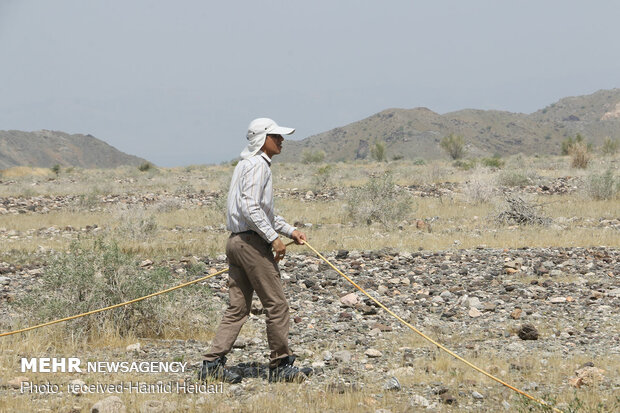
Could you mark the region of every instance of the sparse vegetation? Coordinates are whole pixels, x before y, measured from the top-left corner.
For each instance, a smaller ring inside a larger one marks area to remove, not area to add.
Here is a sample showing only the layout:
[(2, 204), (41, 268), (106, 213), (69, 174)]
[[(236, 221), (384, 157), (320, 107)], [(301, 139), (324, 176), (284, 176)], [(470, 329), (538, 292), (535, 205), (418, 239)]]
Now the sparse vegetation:
[(118, 225), (116, 229), (117, 234), (122, 234), (123, 236), (136, 241), (143, 241), (152, 238), (156, 233), (158, 229), (154, 216), (142, 208), (133, 208), (129, 209), (121, 208), (116, 212)]
[(474, 174), (471, 178), (465, 185), (465, 187), (463, 191), (466, 201), (473, 204), (483, 204), (488, 202), (492, 199), (493, 193), (493, 184), (488, 177), (482, 174)]
[(51, 171), (57, 176), (60, 174), (61, 170), (61, 166), (58, 164), (56, 164), (51, 167)]
[(459, 159), (459, 160), (454, 161), (452, 165), (455, 167), (465, 171), (470, 170), (475, 168), (478, 162), (474, 159), (464, 160)]
[(465, 144), (465, 140), (463, 136), (451, 134), (441, 139), (440, 143), (440, 147), (449, 155), (451, 159), (456, 160), (462, 159), (466, 153)]
[(589, 152), (592, 148), (592, 144), (585, 141), (584, 137), (580, 134), (576, 134), (575, 138), (570, 137), (561, 142), (561, 155), (570, 155), (573, 150), (575, 145), (581, 144), (585, 145), (585, 149)]
[(302, 162), (305, 164), (315, 163), (319, 163), (324, 161), (326, 155), (324, 151), (320, 150), (304, 150), (302, 153)]
[(370, 151), (372, 159), (373, 159), (379, 162), (383, 162), (387, 160), (385, 150), (385, 144), (382, 142), (377, 141), (379, 142), (375, 142)]
[(592, 173), (588, 178), (587, 185), (587, 192), (594, 200), (610, 200), (616, 198), (620, 192), (620, 178), (614, 175), (614, 173), (611, 168), (606, 170), (603, 174)]
[(333, 170), (333, 166), (330, 164), (319, 166), (313, 176), (313, 187), (314, 191), (319, 192), (325, 190), (330, 184)]
[(512, 170), (508, 171), (504, 171), (499, 175), (498, 179), (498, 183), (503, 186), (512, 187), (523, 186), (530, 185), (534, 183), (534, 175), (530, 172), (526, 172), (518, 170)]
[(348, 216), (352, 220), (354, 224), (365, 224), (369, 225), (374, 222), (378, 222), (387, 227), (391, 223), (404, 219), (411, 209), (411, 200), (409, 194), (399, 190), (394, 183), (392, 174), (388, 172), (378, 176), (371, 177), (369, 181), (363, 186), (358, 188), (352, 188), (349, 192), (346, 205)]
[(608, 156), (615, 155), (620, 147), (620, 140), (617, 139), (619, 138), (611, 139), (610, 137), (606, 137), (601, 148), (601, 153)]
[(145, 172), (150, 170), (154, 168), (153, 163), (152, 165), (149, 161), (141, 163), (138, 167), (138, 170), (142, 172)]
[(499, 156), (494, 156), (490, 158), (482, 158), (481, 160), (481, 164), (486, 167), (496, 168), (500, 168), (504, 167), (505, 163), (504, 159), (503, 161)]
[[(61, 253), (55, 256), (42, 277), (40, 286), (15, 302), (16, 307), (30, 322), (35, 323), (66, 317), (123, 302), (152, 293), (179, 283), (167, 268), (158, 267), (148, 270), (141, 268), (134, 257), (121, 251), (116, 243), (97, 239), (91, 247), (86, 247), (74, 242), (67, 253)], [(77, 319), (64, 325), (73, 334), (87, 337), (94, 333), (104, 325), (114, 326), (121, 335), (131, 334), (143, 337), (161, 336), (168, 332), (181, 327), (177, 323), (184, 317), (192, 317), (193, 311), (207, 311), (209, 307), (206, 300), (202, 300), (196, 309), (194, 301), (191, 306), (187, 305), (193, 294), (207, 295), (209, 290), (199, 286), (159, 296), (120, 308)], [(185, 301), (186, 305), (180, 304)]]
[(533, 204), (525, 200), (521, 197), (517, 195), (508, 195), (505, 199), (507, 207), (498, 214), (496, 218), (497, 222), (508, 224), (531, 225), (548, 225), (552, 220), (542, 215), (539, 211), (541, 207)]
[[(600, 269), (606, 258), (595, 258), (594, 278), (579, 271), (565, 247), (584, 247), (596, 254), (620, 247), (615, 212), (619, 195), (605, 196), (618, 180), (617, 155), (591, 161), (587, 172), (572, 170), (566, 157), (548, 156), (537, 158), (524, 155), (507, 156), (502, 171), (490, 167), (465, 170), (452, 166), (453, 160), (418, 162), (406, 159), (390, 163), (388, 176), (385, 162), (344, 162), (301, 167), (295, 163), (273, 163), (277, 211), (291, 222), (312, 223), (303, 230), (314, 247), (329, 254), (340, 248), (361, 253), (360, 262), (366, 263), (366, 255), (388, 247), (396, 251), (376, 260), (378, 271), (388, 273), (392, 264), (399, 263), (399, 279), (413, 278), (421, 293), (396, 295), (394, 291), (407, 291), (384, 276), (364, 277), (370, 266), (358, 268), (362, 274), (351, 274), (375, 292), (383, 283), (389, 289), (382, 297), (397, 304), (395, 310), (414, 314), (417, 304), (404, 306), (411, 300), (428, 303), (425, 283), (447, 271), (424, 258), (439, 255), (448, 257), (476, 256), (478, 248), (497, 250), (502, 259), (487, 265), (502, 292), (505, 284), (517, 284), (516, 291), (504, 293), (512, 299), (527, 300), (518, 292), (553, 282), (548, 291), (560, 296), (564, 285), (579, 285), (586, 280), (614, 280)], [(53, 263), (57, 277), (65, 273), (63, 288), (28, 291), (28, 297), (38, 299), (39, 306), (20, 307), (21, 315), (0, 320), (3, 332), (11, 329), (10, 324), (23, 326), (74, 312), (64, 308), (62, 314), (39, 298), (58, 296), (78, 313), (79, 291), (87, 300), (98, 298), (78, 280), (100, 268), (116, 268), (123, 291), (105, 292), (119, 300), (131, 298), (125, 283), (136, 282), (149, 289), (152, 275), (159, 287), (170, 286), (227, 266), (222, 257), (228, 234), (223, 225), (226, 190), (233, 169), (228, 163), (219, 165), (158, 169), (156, 174), (139, 172), (135, 166), (110, 170), (80, 170), (71, 176), (64, 172), (55, 180), (49, 168), (3, 179), (0, 197), (19, 197), (17, 205), (0, 215), (0, 265), (22, 266), (22, 273), (0, 273), (11, 279), (10, 292), (23, 281), (42, 282)], [(313, 322), (301, 300), (290, 312), (303, 320), (292, 325), (295, 349), (300, 352), (299, 366), (323, 360), (323, 351), (350, 350), (354, 356), (352, 365), (365, 387), (342, 394), (323, 389), (323, 375), (300, 387), (273, 385), (256, 378), (244, 389), (255, 405), (248, 407), (247, 398), (206, 397), (206, 403), (194, 406), (190, 395), (156, 397), (163, 401), (176, 400), (188, 411), (234, 409), (273, 411), (287, 403), (292, 409), (317, 411), (412, 410), (410, 391), (426, 396), (441, 411), (455, 410), (427, 389), (436, 382), (463, 393), (456, 395), (460, 407), (494, 411), (505, 400), (515, 412), (520, 409), (519, 399), (429, 346), (427, 353), (419, 341), (396, 329), (372, 337), (373, 343), (385, 356), (368, 362), (376, 368), (367, 372), (362, 361), (366, 345), (335, 342), (329, 332), (315, 340), (306, 339), (307, 322), (323, 328), (322, 321)], [(208, 282), (219, 292), (205, 299), (205, 285), (156, 305), (167, 319), (140, 321), (151, 313), (139, 311), (109, 315), (107, 319), (84, 320), (53, 326), (0, 341), (0, 371), (7, 380), (15, 376), (20, 356), (63, 355), (131, 360), (152, 360), (155, 355), (166, 354), (169, 359), (197, 364), (217, 325), (215, 319), (227, 304), (220, 288), (226, 284), (223, 276)], [(470, 322), (473, 335), (466, 336), (421, 324), (441, 341), (494, 373), (508, 372), (509, 382), (520, 388), (545, 381), (533, 394), (569, 412), (567, 405), (581, 411), (618, 411), (617, 391), (603, 385), (574, 389), (566, 383), (578, 366), (591, 361), (604, 368), (607, 379), (619, 376), (615, 354), (598, 355), (577, 340), (594, 340), (598, 333), (588, 333), (576, 307), (585, 299), (590, 309), (612, 297), (586, 298), (594, 288), (585, 284), (583, 297), (573, 294), (575, 301), (555, 305), (558, 317), (539, 318), (541, 336), (550, 343), (545, 365), (535, 360), (517, 360), (502, 349), (513, 340), (484, 327), (487, 320), (502, 316), (502, 312), (486, 312), (474, 323), (465, 309), (447, 324)], [(501, 192), (517, 194), (534, 210), (525, 224), (518, 219), (497, 222), (493, 218), (511, 206), (506, 202), (496, 209)], [(559, 254), (524, 262), (524, 274), (504, 274), (503, 260), (520, 254), (523, 247), (553, 247)], [(267, 345), (251, 341), (264, 335), (264, 318), (251, 316), (241, 335), (249, 343), (243, 351), (234, 350), (228, 364), (244, 361), (247, 354)], [(64, 411), (77, 406), (86, 411), (101, 395), (75, 396), (46, 397), (45, 409)], [(17, 394), (18, 390), (4, 388), (7, 411), (32, 411), (41, 407), (42, 397)], [(346, 291), (319, 268), (319, 285), (338, 307), (338, 295)], [(303, 246), (289, 246), (289, 263), (318, 263), (315, 257)], [(393, 368), (404, 390), (394, 393), (383, 390), (385, 367)], [(415, 349), (414, 375), (401, 371), (401, 346)], [(128, 410), (138, 410), (153, 395), (122, 395)], [(479, 290), (478, 272), (464, 266), (471, 274), (462, 278), (462, 290)], [(534, 271), (546, 260), (555, 261), (562, 275), (539, 275)], [(313, 172), (326, 179), (322, 196), (308, 199), (303, 195), (321, 184)], [(126, 380), (122, 375), (88, 375), (88, 382)], [(349, 195), (356, 191), (366, 214), (349, 215), (350, 205), (359, 203)], [(401, 214), (392, 214), (388, 208), (398, 205), (401, 194), (410, 201)], [(576, 352), (558, 353), (553, 346), (576, 342)], [(140, 341), (144, 347), (139, 353), (125, 353), (125, 346)], [(439, 307), (429, 305), (429, 311), (457, 306), (458, 295)], [(171, 380), (168, 374), (139, 377), (144, 381)], [(556, 337), (568, 326), (579, 333), (569, 338)], [(75, 376), (54, 374), (56, 382), (67, 382)], [(483, 401), (472, 401), (472, 389), (484, 394)], [(33, 211), (24, 207), (32, 202), (47, 202)], [(417, 228), (417, 220), (432, 225), (432, 231)], [(392, 217), (386, 226), (378, 216), (385, 211)], [(32, 381), (49, 380), (50, 375), (32, 375)], [(143, 268), (138, 264), (147, 258), (156, 263)], [(509, 319), (504, 332), (511, 332), (516, 322)], [(216, 313), (201, 311), (209, 303), (217, 309)], [(536, 217), (553, 221), (553, 225), (540, 225)], [(127, 258), (113, 260), (113, 248)], [(195, 378), (195, 370), (188, 366), (187, 378)], [(94, 247), (100, 236), (107, 247)], [(21, 289), (14, 297), (16, 301), (27, 292)], [(411, 265), (407, 254), (419, 255)], [(602, 332), (614, 325), (597, 325)], [(282, 273), (296, 274), (287, 265)], [(535, 404), (522, 409), (536, 412)], [(348, 312), (366, 317), (355, 308)], [(550, 306), (541, 295), (541, 306)], [(116, 332), (116, 321), (125, 327)], [(298, 288), (299, 281), (285, 288)], [(32, 320), (22, 315), (32, 311)], [(439, 290), (452, 288), (436, 284)], [(161, 340), (157, 337), (187, 340)]]
[(569, 153), (572, 159), (571, 163), (572, 167), (577, 168), (583, 169), (587, 168), (589, 162), (591, 158), (587, 144), (581, 141), (579, 141), (570, 146)]

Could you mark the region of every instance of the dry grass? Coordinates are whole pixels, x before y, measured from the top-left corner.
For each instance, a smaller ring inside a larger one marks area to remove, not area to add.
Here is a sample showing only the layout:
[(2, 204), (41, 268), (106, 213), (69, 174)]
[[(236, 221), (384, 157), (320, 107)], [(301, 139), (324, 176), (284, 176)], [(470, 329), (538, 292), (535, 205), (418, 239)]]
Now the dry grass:
[[(576, 193), (569, 195), (533, 196), (533, 201), (543, 205), (543, 214), (555, 220), (551, 226), (500, 226), (490, 219), (497, 211), (499, 200), (493, 193), (502, 171), (479, 168), (464, 172), (441, 160), (418, 166), (409, 160), (386, 163), (333, 163), (328, 181), (342, 189), (363, 185), (370, 177), (389, 171), (400, 186), (433, 184), (439, 182), (469, 182), (461, 193), (441, 198), (416, 198), (404, 221), (387, 227), (380, 225), (353, 225), (347, 217), (345, 199), (306, 202), (299, 199), (279, 198), (275, 202), (281, 214), (290, 222), (299, 221), (313, 225), (305, 230), (313, 246), (323, 251), (339, 249), (373, 250), (389, 247), (404, 251), (486, 247), (493, 248), (599, 246), (620, 247), (617, 230), (598, 226), (599, 220), (617, 218), (617, 200), (593, 200)], [(382, 408), (395, 412), (419, 410), (410, 406), (411, 394), (423, 394), (438, 382), (467, 395), (458, 397), (460, 405), (473, 411), (491, 411), (506, 400), (514, 411), (529, 411), (527, 404), (507, 390), (426, 344), (417, 336), (409, 333), (378, 336), (376, 345), (391, 353), (390, 369), (402, 367), (402, 346), (414, 348), (418, 357), (412, 373), (402, 370), (395, 374), (408, 392), (387, 392), (377, 380), (376, 366), (370, 361), (359, 368), (366, 373), (356, 379), (364, 388), (337, 394), (322, 385), (277, 385), (255, 382), (237, 398), (226, 385), (223, 395), (200, 397), (189, 395), (120, 395), (130, 411), (139, 411), (145, 400), (162, 399), (192, 411), (250, 412), (291, 411), (373, 412)], [(45, 261), (46, 250), (65, 251), (74, 238), (86, 242), (98, 236), (116, 240), (122, 249), (155, 260), (191, 256), (214, 256), (222, 254), (228, 234), (222, 227), (225, 218), (216, 206), (183, 208), (171, 204), (128, 210), (114, 207), (96, 211), (82, 209), (0, 216), (3, 261), (26, 263), (31, 259)], [(150, 170), (143, 173), (136, 169), (62, 171), (56, 179), (48, 169), (3, 171), (2, 179), (15, 182), (0, 186), (0, 197), (48, 195), (81, 195), (93, 201), (108, 194), (174, 194), (224, 190), (233, 168), (229, 165)], [(473, 345), (461, 354), (521, 389), (536, 381), (541, 388), (532, 392), (541, 397), (547, 392), (566, 406), (578, 399), (583, 405), (580, 411), (597, 411), (598, 403), (620, 407), (618, 389), (603, 395), (587, 387), (576, 391), (565, 384), (576, 368), (589, 360), (605, 368), (607, 378), (620, 377), (620, 360), (614, 354), (594, 358), (588, 354), (554, 355), (543, 364), (536, 353), (514, 355), (485, 345), (491, 332), (484, 332), (466, 339)], [(63, 328), (53, 326), (30, 333), (0, 339), (0, 373), (2, 382), (17, 375), (15, 366), (23, 355), (34, 357), (40, 355), (98, 357), (129, 359), (123, 348), (140, 339), (130, 336), (121, 337), (112, 326), (102, 326), (100, 333), (82, 342), (66, 335)], [(564, 176), (586, 177), (587, 173), (618, 168), (620, 156), (591, 159), (587, 171), (571, 169), (568, 157), (531, 158), (515, 156), (507, 158), (504, 170), (513, 173), (528, 169), (541, 181)], [(0, 401), (0, 411), (69, 411), (73, 405), (77, 411), (87, 411), (102, 395), (49, 397), (32, 395), (14, 395)], [(273, 170), (276, 190), (296, 188), (302, 192), (313, 188), (313, 176), (320, 165), (275, 164)], [(204, 344), (211, 339), (217, 320), (213, 317), (206, 324), (168, 332), (165, 338), (185, 340), (193, 337)], [(110, 382), (135, 379), (151, 382), (171, 377), (89, 375), (84, 381)], [(252, 317), (241, 332), (242, 337), (263, 336), (264, 319)], [(316, 355), (325, 350), (343, 349), (336, 336), (333, 341), (303, 344)], [(447, 345), (462, 348), (463, 338), (431, 328), (431, 333)], [(561, 327), (550, 322), (540, 325), (541, 335), (549, 336)], [(474, 389), (486, 396), (482, 405), (472, 401), (469, 395)], [(555, 283), (578, 282), (578, 276), (553, 277)], [(53, 380), (65, 383), (77, 376), (57, 374)], [(364, 352), (348, 342), (345, 347), (362, 358)], [(416, 220), (429, 222), (432, 229), (416, 229)], [(434, 411), (453, 411), (460, 408), (438, 404)], [(33, 381), (46, 382), (50, 375), (33, 374)], [(79, 230), (96, 224), (101, 229), (94, 233)], [(154, 227), (139, 227), (139, 222), (152, 220)], [(5, 238), (5, 231), (18, 230), (18, 236)], [(510, 365), (515, 363), (526, 367), (516, 372)], [(603, 329), (618, 330), (613, 321)], [(296, 245), (288, 251), (309, 251)], [(581, 327), (579, 318), (575, 315), (574, 326)], [(60, 232), (38, 230), (56, 227)], [(132, 236), (127, 225), (137, 227)], [(69, 225), (79, 231), (63, 231)], [(522, 278), (517, 281), (527, 283), (532, 279)]]
[(14, 167), (3, 170), (0, 170), (0, 175), (4, 178), (11, 178), (34, 177), (50, 177), (54, 175), (53, 171), (48, 168), (37, 168), (18, 166), (20, 167)]

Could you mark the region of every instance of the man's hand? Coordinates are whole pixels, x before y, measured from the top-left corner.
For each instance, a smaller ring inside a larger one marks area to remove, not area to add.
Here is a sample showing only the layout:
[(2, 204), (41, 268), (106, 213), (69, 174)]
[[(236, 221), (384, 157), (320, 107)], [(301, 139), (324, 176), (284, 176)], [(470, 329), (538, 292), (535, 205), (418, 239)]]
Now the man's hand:
[(297, 230), (294, 230), (291, 236), (291, 237), (295, 242), (298, 245), (302, 245), (305, 243), (306, 239), (306, 235), (303, 233)]
[(286, 251), (286, 247), (284, 243), (282, 242), (280, 238), (276, 238), (272, 243), (272, 248), (274, 252), (274, 258), (276, 262), (280, 261), (284, 256)]

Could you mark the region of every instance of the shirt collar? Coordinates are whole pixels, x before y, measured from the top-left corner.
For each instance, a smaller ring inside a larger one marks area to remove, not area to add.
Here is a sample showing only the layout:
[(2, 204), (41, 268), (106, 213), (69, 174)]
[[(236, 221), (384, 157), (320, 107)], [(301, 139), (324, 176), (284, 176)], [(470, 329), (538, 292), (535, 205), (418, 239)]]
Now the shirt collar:
[(266, 161), (269, 166), (271, 166), (271, 160), (263, 151), (259, 151), (258, 154)]

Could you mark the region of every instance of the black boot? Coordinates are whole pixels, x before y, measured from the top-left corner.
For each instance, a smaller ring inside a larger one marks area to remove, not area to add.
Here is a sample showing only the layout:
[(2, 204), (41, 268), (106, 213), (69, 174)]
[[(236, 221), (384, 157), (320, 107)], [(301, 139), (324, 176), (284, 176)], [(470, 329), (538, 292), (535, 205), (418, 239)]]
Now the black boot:
[(198, 379), (201, 381), (206, 381), (209, 377), (223, 382), (232, 383), (240, 383), (242, 380), (242, 376), (225, 368), (224, 366), (227, 360), (224, 356), (212, 361), (204, 360), (201, 370), (198, 373)]
[[(295, 356), (288, 356), (281, 359), (280, 363), (277, 367), (269, 369), (269, 382), (300, 382), (304, 381), (307, 377), (305, 371), (301, 371), (299, 368), (292, 366), (295, 360)], [(311, 369), (302, 369), (307, 371), (311, 374)]]

